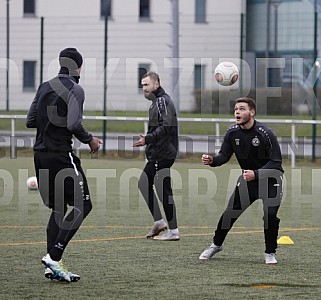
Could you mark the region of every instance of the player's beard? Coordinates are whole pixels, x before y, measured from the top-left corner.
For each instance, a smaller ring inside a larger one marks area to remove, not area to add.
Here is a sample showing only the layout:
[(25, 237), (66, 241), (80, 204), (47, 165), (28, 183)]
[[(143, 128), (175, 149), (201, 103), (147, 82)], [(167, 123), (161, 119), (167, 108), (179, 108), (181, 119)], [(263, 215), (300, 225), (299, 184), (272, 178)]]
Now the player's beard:
[(149, 93), (144, 93), (144, 97), (149, 100), (154, 101), (156, 100), (156, 97), (154, 93), (152, 92), (147, 92)]
[(247, 124), (249, 121), (250, 123), (251, 117), (250, 113), (247, 113), (249, 114), (243, 116), (240, 123), (238, 123), (238, 125), (243, 126)]

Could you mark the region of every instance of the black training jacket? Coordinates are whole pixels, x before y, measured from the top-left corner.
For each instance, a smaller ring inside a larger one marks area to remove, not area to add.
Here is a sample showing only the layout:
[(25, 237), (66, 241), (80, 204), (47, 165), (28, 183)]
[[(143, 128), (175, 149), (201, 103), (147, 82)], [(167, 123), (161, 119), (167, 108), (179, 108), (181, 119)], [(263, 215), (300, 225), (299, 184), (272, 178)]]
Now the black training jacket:
[(29, 128), (37, 128), (36, 140), (34, 146), (34, 151), (58, 151), (65, 152), (72, 151), (72, 136), (74, 136), (83, 143), (88, 143), (92, 140), (92, 135), (86, 131), (82, 125), (83, 105), (85, 97), (83, 88), (77, 84), (77, 78), (64, 74), (58, 74), (58, 76), (48, 81), (41, 84), (31, 105), (27, 116), (26, 125)]
[(176, 109), (169, 95), (165, 93), (164, 88), (160, 87), (156, 91), (152, 92), (155, 96), (149, 109), (149, 117), (148, 130), (145, 139), (146, 146), (145, 151), (148, 161), (152, 161), (168, 159), (169, 160), (176, 159), (178, 148), (178, 127)]
[(245, 170), (254, 170), (257, 179), (260, 175), (260, 171), (265, 170), (265, 175), (267, 170), (278, 170), (283, 172), (282, 163), (282, 157), (280, 147), (276, 137), (272, 130), (264, 124), (257, 121), (255, 121), (253, 126), (249, 129), (243, 129), (238, 125), (233, 125), (229, 127), (226, 133), (220, 150), (217, 156), (214, 156), (213, 167), (222, 165), (228, 161), (234, 153), (241, 168)]

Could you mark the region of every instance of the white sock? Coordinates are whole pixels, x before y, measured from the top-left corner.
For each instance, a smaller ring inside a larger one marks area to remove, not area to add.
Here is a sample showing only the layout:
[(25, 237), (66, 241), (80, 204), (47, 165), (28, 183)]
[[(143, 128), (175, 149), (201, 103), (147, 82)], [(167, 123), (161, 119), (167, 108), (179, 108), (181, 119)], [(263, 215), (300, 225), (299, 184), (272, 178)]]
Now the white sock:
[(174, 229), (170, 229), (172, 234), (178, 235), (179, 233), (179, 232), (178, 228)]
[(164, 219), (161, 219), (154, 222), (155, 225), (161, 223), (165, 222)]

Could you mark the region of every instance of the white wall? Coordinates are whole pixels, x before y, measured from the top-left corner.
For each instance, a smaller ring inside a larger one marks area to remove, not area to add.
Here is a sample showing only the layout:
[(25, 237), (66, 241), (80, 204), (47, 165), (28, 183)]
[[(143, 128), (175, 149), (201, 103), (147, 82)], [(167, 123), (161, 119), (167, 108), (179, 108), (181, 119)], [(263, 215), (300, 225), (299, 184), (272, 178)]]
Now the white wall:
[[(11, 21), (10, 26), (11, 30), (10, 55), (12, 62), (10, 82), (10, 109), (27, 109), (36, 91), (24, 92), (22, 88), (23, 60), (37, 60), (37, 86), (39, 82), (40, 36), (40, 16), (45, 16), (44, 63), (44, 79), (47, 80), (56, 74), (58, 70), (57, 58), (60, 50), (66, 47), (76, 47), (84, 56), (84, 63), (80, 83), (85, 88), (86, 96), (85, 108), (92, 110), (103, 110), (104, 22), (100, 17), (100, 0), (58, 0), (54, 1), (46, 0), (36, 1), (36, 17), (23, 17), (23, 0), (10, 0)], [(145, 110), (149, 105), (137, 88), (137, 68), (139, 63), (151, 62), (154, 70), (160, 73), (162, 86), (170, 93), (170, 70), (167, 59), (171, 56), (170, 22), (171, 10), (170, 0), (151, 0), (151, 22), (139, 22), (139, 0), (114, 0), (112, 4), (112, 17), (108, 24), (108, 81), (107, 96), (108, 110)], [(181, 0), (179, 4), (180, 16), (180, 55), (181, 59), (180, 96), (180, 110), (191, 110), (194, 106), (193, 90), (194, 86), (194, 78), (193, 67), (195, 63), (206, 63), (206, 87), (211, 89), (214, 84), (212, 72), (219, 60), (227, 58), (234, 61), (238, 59), (240, 51), (240, 14), (244, 9), (245, 0), (208, 0), (208, 11), (207, 22), (203, 24), (194, 24), (194, 0)], [(5, 67), (0, 64), (0, 109), (5, 109)], [(0, 40), (6, 41), (5, 13), (6, 1), (0, 1)], [(6, 45), (3, 41), (0, 46), (0, 57), (5, 58), (6, 52)]]

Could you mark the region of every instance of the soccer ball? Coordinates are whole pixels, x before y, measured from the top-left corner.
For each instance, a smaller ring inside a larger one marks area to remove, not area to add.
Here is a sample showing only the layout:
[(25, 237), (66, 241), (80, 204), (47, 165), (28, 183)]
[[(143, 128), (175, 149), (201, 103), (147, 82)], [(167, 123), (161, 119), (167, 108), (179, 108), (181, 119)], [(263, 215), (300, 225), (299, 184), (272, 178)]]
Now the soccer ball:
[(27, 186), (30, 190), (34, 190), (38, 189), (38, 187), (37, 178), (34, 176), (30, 177), (27, 180)]
[(239, 75), (239, 71), (237, 67), (234, 63), (230, 62), (222, 62), (215, 67), (214, 75), (216, 80), (220, 85), (225, 86), (230, 86), (237, 82)]

